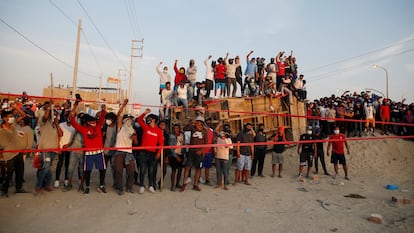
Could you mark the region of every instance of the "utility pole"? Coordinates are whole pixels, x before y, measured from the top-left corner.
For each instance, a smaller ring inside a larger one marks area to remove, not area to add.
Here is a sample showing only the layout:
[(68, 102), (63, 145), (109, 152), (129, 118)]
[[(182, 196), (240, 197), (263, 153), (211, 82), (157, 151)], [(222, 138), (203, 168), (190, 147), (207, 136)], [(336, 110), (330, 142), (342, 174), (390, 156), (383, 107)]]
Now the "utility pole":
[(83, 20), (79, 19), (78, 26), (77, 36), (76, 51), (74, 69), (73, 80), (72, 89), (72, 93), (70, 97), (72, 99), (74, 98), (77, 86), (78, 70), (79, 51), (80, 45), (80, 41), (81, 29), (82, 21)]
[[(132, 92), (132, 85), (133, 67), (133, 58), (137, 57), (142, 58), (143, 54), (142, 56), (143, 45), (144, 39), (140, 39), (142, 40), (132, 40), (131, 52), (130, 63), (130, 71), (129, 84), (128, 95), (127, 95), (130, 102), (131, 104)], [(128, 112), (132, 112), (132, 105), (129, 105), (128, 110)], [(136, 56), (134, 52), (135, 50), (139, 50), (137, 51), (141, 52), (137, 55)], [(140, 47), (136, 47), (135, 48), (136, 44), (141, 45)]]
[[(118, 88), (117, 93), (117, 99), (118, 103), (121, 103), (121, 72), (125, 72), (122, 74), (125, 78), (127, 69), (118, 69), (118, 77), (119, 81), (117, 87)], [(124, 81), (126, 80), (124, 79), (123, 79)], [(122, 97), (125, 98), (125, 96)]]

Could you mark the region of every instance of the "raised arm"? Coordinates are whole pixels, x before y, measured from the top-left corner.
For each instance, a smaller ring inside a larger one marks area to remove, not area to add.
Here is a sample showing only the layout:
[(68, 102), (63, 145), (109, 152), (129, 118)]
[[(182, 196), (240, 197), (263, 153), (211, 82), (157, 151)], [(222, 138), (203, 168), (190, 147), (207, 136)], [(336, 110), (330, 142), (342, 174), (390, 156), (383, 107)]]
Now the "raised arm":
[(122, 114), (124, 110), (126, 105), (128, 104), (128, 99), (124, 99), (124, 100), (117, 114), (117, 127), (118, 133), (119, 131), (122, 127), (122, 116), (123, 118)]
[(252, 49), (246, 56), (246, 61), (249, 62), (249, 59), (250, 55), (254, 52)]
[(156, 70), (159, 75), (162, 75), (162, 70), (161, 72), (160, 67), (163, 63), (161, 60), (160, 63), (157, 65)]

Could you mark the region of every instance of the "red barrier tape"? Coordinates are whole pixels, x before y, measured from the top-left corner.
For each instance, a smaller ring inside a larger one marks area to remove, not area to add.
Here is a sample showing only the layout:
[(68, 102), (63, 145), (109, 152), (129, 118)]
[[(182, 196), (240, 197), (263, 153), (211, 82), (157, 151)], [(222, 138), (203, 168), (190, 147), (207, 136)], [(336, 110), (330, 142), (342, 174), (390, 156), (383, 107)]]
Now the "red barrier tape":
[[(92, 148), (67, 148), (45, 149), (37, 149), (15, 150), (0, 150), (0, 152), (18, 153), (43, 152), (51, 152), (74, 151), (85, 151), (108, 150), (113, 150), (113, 151), (129, 149), (136, 150), (156, 150), (161, 149), (165, 150), (169, 149), (186, 148), (210, 148), (228, 146), (232, 146), (235, 148), (238, 146), (255, 146), (264, 145), (266, 146), (279, 144), (292, 145), (308, 143), (328, 142), (332, 142), (345, 141), (336, 139), (334, 140), (326, 139), (321, 140), (306, 140), (300, 141), (270, 142), (241, 143), (223, 144), (210, 144), (194, 145), (172, 146), (147, 146), (125, 147), (114, 147)], [(408, 139), (414, 139), (414, 136), (384, 136), (382, 137), (358, 138), (347, 138), (346, 141), (369, 141), (373, 140)]]

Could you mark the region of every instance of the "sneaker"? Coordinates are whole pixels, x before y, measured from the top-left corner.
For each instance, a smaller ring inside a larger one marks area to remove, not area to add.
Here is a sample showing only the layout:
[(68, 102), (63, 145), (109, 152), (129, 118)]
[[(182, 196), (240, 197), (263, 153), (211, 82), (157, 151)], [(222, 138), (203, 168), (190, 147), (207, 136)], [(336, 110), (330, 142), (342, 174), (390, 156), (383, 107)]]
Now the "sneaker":
[(207, 182), (201, 177), (200, 176), (199, 181), (200, 183), (205, 184)]
[(346, 181), (347, 180), (350, 180), (349, 176), (345, 176)]
[(259, 177), (263, 177), (262, 178), (266, 176), (262, 174), (260, 174)]
[(144, 186), (141, 186), (139, 189), (139, 194), (143, 194), (145, 190)]
[(41, 188), (35, 188), (34, 192), (32, 193), (36, 196), (40, 194), (42, 194), (42, 192)]
[(84, 191), (84, 187), (81, 183), (78, 188), (78, 192), (84, 192), (85, 190)]
[(336, 179), (338, 175), (337, 172), (333, 177), (333, 179)]
[(201, 191), (200, 187), (198, 185), (194, 185), (193, 188), (193, 190), (200, 191)]
[(300, 178), (302, 178), (302, 174), (300, 172), (297, 176), (298, 180)]
[(229, 190), (228, 186), (225, 185), (223, 189), (227, 191), (228, 190)]
[(84, 191), (84, 195), (89, 195), (90, 191), (90, 189), (91, 188), (87, 187), (86, 188)]
[(192, 180), (189, 176), (186, 180), (185, 184), (191, 183)]
[(72, 184), (67, 184), (69, 185), (65, 185), (63, 191), (66, 192), (72, 189)]
[(8, 192), (4, 191), (2, 191), (1, 196), (7, 198), (8, 198)]
[(118, 195), (124, 195), (124, 193), (122, 189), (118, 189), (116, 190)]
[(64, 180), (64, 186), (66, 186), (70, 183), (69, 182), (68, 180)]
[(150, 186), (148, 190), (152, 193), (156, 192), (155, 191), (153, 186)]
[(207, 185), (211, 185), (210, 181), (208, 180), (206, 180), (204, 184)]
[(134, 193), (134, 192), (133, 188), (127, 188), (127, 190), (126, 191), (130, 193)]
[(102, 185), (98, 187), (97, 190), (99, 192), (105, 194), (107, 193), (105, 188), (106, 187)]
[(27, 193), (27, 191), (26, 191), (22, 188), (18, 189), (14, 192), (17, 193)]
[(180, 189), (180, 193), (181, 192), (185, 191), (186, 185), (187, 184), (183, 184)]
[(53, 188), (50, 186), (48, 186), (44, 188), (47, 192), (49, 192), (53, 191)]
[(52, 187), (56, 188), (59, 188), (59, 180), (57, 180), (54, 182), (54, 186)]

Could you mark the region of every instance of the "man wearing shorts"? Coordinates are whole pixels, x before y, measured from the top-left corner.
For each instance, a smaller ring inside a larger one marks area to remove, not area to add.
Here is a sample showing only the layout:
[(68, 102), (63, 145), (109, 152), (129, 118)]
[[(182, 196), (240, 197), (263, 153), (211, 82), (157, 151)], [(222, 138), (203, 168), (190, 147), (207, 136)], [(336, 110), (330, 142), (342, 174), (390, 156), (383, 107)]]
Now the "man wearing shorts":
[(298, 178), (302, 178), (303, 167), (307, 165), (307, 169), (306, 178), (309, 178), (309, 174), (310, 170), (312, 167), (312, 163), (313, 159), (316, 155), (317, 150), (316, 149), (316, 143), (310, 141), (315, 140), (315, 136), (313, 135), (312, 128), (313, 127), (309, 126), (308, 125), (306, 133), (301, 135), (300, 137), (300, 141), (306, 141), (304, 142), (299, 142), (297, 152), (300, 156), (300, 162)]
[(345, 146), (347, 150), (347, 154), (349, 154), (349, 146), (346, 140), (346, 136), (344, 134), (340, 133), (339, 127), (335, 127), (334, 134), (329, 137), (329, 142), (327, 148), (327, 156), (329, 156), (331, 146), (332, 146), (331, 157), (331, 161), (334, 165), (335, 174), (333, 178), (335, 179), (337, 177), (338, 173), (338, 163), (343, 165), (344, 172), (345, 174), (345, 178), (346, 180), (350, 180), (348, 174), (345, 155), (344, 150), (344, 146)]
[(249, 143), (250, 145), (237, 146), (237, 168), (236, 172), (235, 183), (240, 182), (240, 174), (242, 171), (242, 179), (246, 185), (250, 185), (248, 179), (250, 172), (252, 164), (252, 160), (254, 159), (254, 141), (255, 133), (252, 127), (251, 123), (245, 123), (243, 129), (237, 136), (236, 140), (238, 144), (243, 143)]
[(276, 169), (276, 165), (279, 164), (278, 169), (278, 177), (282, 179), (281, 171), (282, 173), (283, 161), (283, 153), (285, 149), (285, 144), (281, 143), (286, 141), (286, 139), (284, 133), (284, 127), (280, 126), (277, 131), (276, 134), (272, 135), (271, 138), (273, 141), (279, 143), (273, 145), (272, 158), (272, 177), (275, 177)]
[(95, 168), (99, 170), (99, 176), (100, 184), (97, 190), (102, 193), (106, 193), (105, 184), (105, 176), (106, 166), (104, 158), (103, 150), (98, 149), (103, 147), (103, 141), (102, 130), (101, 130), (105, 120), (106, 110), (106, 106), (102, 104), (102, 110), (99, 119), (89, 115), (85, 115), (84, 119), (86, 123), (85, 125), (81, 125), (76, 121), (75, 114), (76, 116), (79, 101), (76, 101), (72, 110), (70, 117), (73, 127), (82, 135), (84, 142), (85, 153), (84, 162), (84, 171), (86, 186), (84, 193), (85, 195), (89, 195), (90, 189), (90, 178), (92, 169), (95, 164)]

